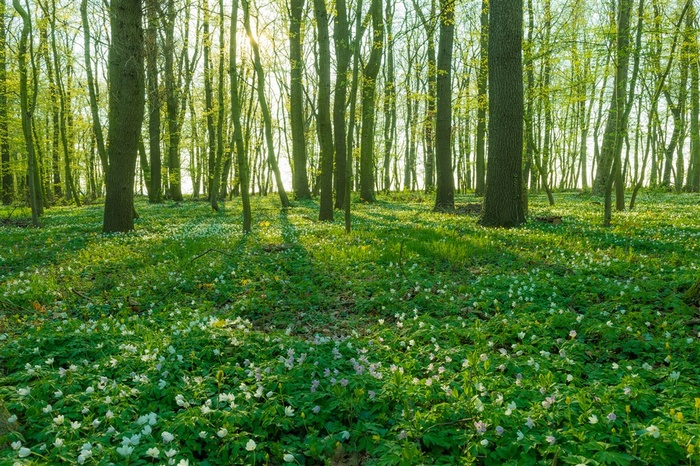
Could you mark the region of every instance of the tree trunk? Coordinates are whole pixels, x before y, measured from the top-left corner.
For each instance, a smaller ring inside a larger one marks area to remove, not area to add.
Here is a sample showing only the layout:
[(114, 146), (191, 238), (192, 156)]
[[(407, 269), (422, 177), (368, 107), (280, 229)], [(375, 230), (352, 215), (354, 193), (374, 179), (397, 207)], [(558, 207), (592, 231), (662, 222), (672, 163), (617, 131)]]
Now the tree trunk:
[(84, 42), (83, 46), (84, 50), (85, 67), (93, 127), (94, 134), (98, 153), (102, 168), (104, 174), (107, 170), (108, 163), (102, 127), (99, 116), (99, 110), (97, 94), (92, 70), (91, 47), (91, 36), (87, 11), (87, 0), (82, 0), (80, 8), (84, 34)]
[(319, 220), (333, 220), (333, 170), (334, 152), (330, 110), (331, 76), (329, 21), (325, 0), (314, 0), (314, 12), (318, 34), (317, 38), (318, 44), (318, 74), (319, 80), (318, 87), (317, 132), (320, 149), (320, 203)]
[(6, 57), (6, 29), (5, 16), (6, 6), (4, 0), (0, 4), (0, 197), (3, 205), (7, 205), (11, 204), (14, 198), (14, 180), (10, 164), (10, 155), (8, 121), (7, 86), (6, 72), (7, 74)]
[(476, 178), (475, 183), (475, 195), (479, 196), (483, 196), (485, 191), (486, 167), (485, 145), (486, 143), (486, 117), (488, 106), (487, 90), (488, 84), (488, 54), (489, 20), (489, 0), (482, 0), (480, 23), (481, 26), (479, 40), (480, 59), (477, 80), (478, 95), (477, 106), (476, 158), (475, 163)]
[(390, 174), (393, 144), (396, 136), (396, 100), (395, 77), (394, 42), (393, 32), (392, 28), (394, 9), (394, 3), (390, 1), (386, 3), (386, 17), (385, 21), (386, 25), (387, 45), (386, 51), (387, 55), (386, 59), (384, 93), (384, 143), (383, 166), (383, 190), (387, 192), (391, 190), (391, 178)]
[(142, 120), (144, 112), (144, 37), (142, 26), (142, 0), (111, 0), (110, 7), (111, 39), (109, 54), (108, 76), (110, 84), (109, 101), (109, 113), (108, 146), (109, 168), (106, 175), (106, 195), (104, 213), (103, 231), (107, 233), (129, 231), (134, 229), (134, 205), (133, 200), (135, 167)]
[(148, 103), (148, 122), (150, 165), (150, 182), (148, 191), (149, 203), (162, 203), (162, 181), (161, 174), (162, 168), (160, 139), (161, 141), (161, 104), (159, 84), (157, 59), (158, 55), (157, 32), (159, 27), (159, 23), (156, 0), (149, 0), (147, 5), (148, 23), (145, 39), (145, 49), (147, 65), (147, 77), (148, 87), (147, 91)]
[(243, 6), (244, 24), (253, 53), (254, 66), (257, 77), (257, 92), (261, 111), (264, 121), (265, 140), (267, 148), (267, 161), (275, 177), (279, 197), (283, 208), (289, 207), (289, 201), (282, 180), (275, 154), (271, 117), (265, 94), (264, 84), (265, 86), (264, 72), (261, 61), (258, 45), (252, 33), (249, 15), (249, 4), (248, 0), (243, 0)]
[(29, 198), (32, 216), (32, 223), (34, 227), (40, 227), (39, 218), (40, 213), (39, 204), (39, 194), (38, 187), (36, 183), (36, 172), (37, 170), (32, 133), (32, 120), (35, 107), (36, 95), (36, 91), (30, 102), (28, 86), (28, 69), (27, 65), (28, 45), (28, 39), (31, 28), (31, 18), (27, 12), (21, 5), (18, 0), (13, 0), (13, 6), (22, 19), (22, 27), (18, 50), (18, 62), (21, 118), (22, 130), (26, 146), (28, 165), (27, 176), (29, 192)]
[(523, 102), (522, 56), (523, 8), (522, 0), (491, 0), (490, 5), (488, 50), (489, 88), (489, 154), (483, 210), (480, 225), (491, 227), (513, 227), (525, 222), (522, 199)]
[(372, 47), (369, 58), (363, 70), (362, 93), (362, 123), (360, 169), (360, 197), (363, 202), (375, 202), (374, 175), (374, 149), (376, 81), (381, 63), (383, 44), (383, 29), (382, 6), (381, 0), (371, 0), (370, 12), (372, 18), (373, 38)]
[(293, 187), (296, 199), (311, 199), (307, 171), (307, 159), (305, 135), (305, 124), (303, 112), (303, 71), (304, 67), (301, 30), (304, 5), (304, 0), (290, 0), (290, 23), (289, 30), (290, 52), (290, 120), (292, 143), (292, 156), (294, 171)]
[(344, 208), (346, 185), (348, 149), (347, 145), (346, 118), (348, 71), (351, 55), (350, 43), (351, 39), (347, 15), (346, 0), (336, 0), (336, 14), (334, 20), (334, 40), (336, 60), (336, 77), (333, 108), (333, 124), (335, 151), (335, 208)]
[(611, 205), (612, 187), (615, 175), (621, 168), (621, 158), (622, 142), (627, 130), (627, 114), (626, 110), (628, 69), (630, 51), (629, 46), (629, 23), (632, 0), (618, 0), (618, 11), (616, 53), (616, 71), (614, 81), (614, 90), (610, 106), (608, 119), (603, 137), (602, 152), (595, 183), (593, 189), (594, 193), (601, 191), (601, 182), (605, 198), (604, 219), (604, 225), (609, 226), (611, 218)]
[(454, 212), (454, 178), (452, 158), (452, 88), (451, 84), (452, 76), (452, 55), (454, 31), (454, 0), (440, 0), (440, 25), (437, 67), (437, 82), (436, 105), (437, 116), (436, 133), (436, 166), (437, 172), (436, 197), (434, 210), (442, 212)]
[(178, 89), (174, 66), (175, 55), (174, 46), (174, 32), (176, 16), (175, 0), (167, 0), (166, 8), (165, 41), (163, 50), (164, 56), (164, 71), (168, 136), (168, 182), (170, 198), (176, 202), (183, 201), (181, 173), (181, 164), (179, 148), (180, 144), (180, 126), (178, 108), (181, 95)]
[[(700, 60), (700, 48), (697, 35), (690, 37), (690, 46), (689, 50), (692, 66), (690, 70), (690, 77), (691, 83), (690, 90), (691, 94), (690, 99), (690, 149), (691, 153), (690, 158), (692, 167), (689, 186), (692, 192), (700, 192), (700, 74), (698, 64)], [(697, 21), (697, 11), (691, 2), (691, 8), (688, 12), (688, 23), (692, 24)]]
[(213, 74), (211, 62), (211, 51), (212, 37), (210, 32), (209, 13), (210, 9), (207, 1), (205, 0), (203, 8), (203, 20), (202, 24), (203, 32), (203, 61), (205, 100), (205, 107), (204, 111), (206, 116), (208, 158), (207, 187), (207, 191), (210, 204), (214, 211), (218, 211), (218, 186), (219, 178), (217, 170), (217, 130), (214, 120), (214, 114), (215, 110), (213, 100)]

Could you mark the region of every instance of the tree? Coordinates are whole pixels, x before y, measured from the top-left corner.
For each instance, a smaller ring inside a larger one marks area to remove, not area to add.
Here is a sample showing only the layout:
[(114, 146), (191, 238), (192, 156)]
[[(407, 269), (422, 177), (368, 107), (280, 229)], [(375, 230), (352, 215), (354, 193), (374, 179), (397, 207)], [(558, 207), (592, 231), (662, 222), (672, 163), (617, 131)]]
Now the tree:
[(237, 46), (238, 0), (233, 0), (232, 7), (230, 33), (229, 73), (230, 77), (231, 115), (234, 129), (233, 134), (235, 147), (243, 214), (243, 232), (248, 234), (251, 230), (252, 218), (250, 203), (248, 159), (243, 140), (243, 134), (241, 122), (241, 106), (239, 92), (238, 70), (236, 66)]
[(335, 48), (336, 64), (336, 79), (334, 89), (333, 118), (334, 143), (335, 147), (335, 174), (334, 183), (336, 195), (335, 208), (343, 208), (346, 190), (347, 166), (348, 152), (346, 126), (346, 116), (348, 73), (351, 55), (350, 42), (351, 41), (346, 2), (345, 0), (336, 0), (336, 14), (334, 20), (334, 32), (333, 36)]
[(36, 83), (36, 75), (34, 81), (35, 85), (33, 95), (29, 96), (27, 56), (29, 52), (28, 40), (31, 29), (31, 17), (18, 0), (13, 0), (13, 6), (22, 19), (22, 27), (18, 51), (19, 86), (20, 90), (20, 105), (22, 129), (27, 151), (28, 168), (27, 173), (30, 203), (32, 215), (32, 223), (34, 227), (39, 227), (40, 205), (39, 187), (37, 183), (37, 167), (34, 144), (32, 133), (32, 121), (36, 103), (37, 88)]
[(14, 186), (12, 172), (10, 166), (10, 153), (8, 123), (7, 98), (7, 83), (6, 74), (7, 70), (6, 61), (6, 44), (5, 1), (0, 1), (0, 192), (0, 197), (3, 205), (8, 205), (12, 202), (14, 195)]
[(480, 20), (479, 48), (480, 52), (479, 66), (477, 80), (478, 93), (477, 108), (476, 158), (475, 163), (476, 174), (475, 193), (478, 196), (483, 196), (485, 191), (486, 163), (486, 114), (488, 106), (487, 87), (488, 89), (488, 48), (489, 26), (489, 0), (482, 0)]
[(289, 207), (289, 200), (285, 190), (275, 154), (273, 134), (272, 133), (272, 120), (265, 92), (265, 77), (259, 51), (259, 47), (257, 41), (253, 35), (250, 23), (250, 9), (248, 0), (242, 0), (243, 6), (244, 25), (253, 53), (253, 62), (256, 75), (256, 88), (261, 111), (264, 123), (265, 142), (267, 147), (267, 162), (271, 169), (275, 177), (275, 181), (280, 199), (283, 208)]
[(437, 114), (436, 135), (436, 163), (437, 175), (435, 211), (454, 211), (454, 179), (452, 157), (452, 90), (451, 82), (452, 78), (452, 55), (454, 31), (454, 0), (440, 0), (440, 32), (437, 63), (437, 73), (436, 110)]
[(156, 0), (149, 0), (147, 4), (147, 27), (145, 35), (145, 45), (147, 77), (148, 125), (150, 160), (150, 180), (148, 192), (149, 202), (154, 203), (162, 203), (162, 183), (161, 126), (161, 92), (159, 86), (157, 57), (158, 53), (157, 33), (159, 25), (159, 18)]
[(479, 224), (490, 227), (513, 227), (525, 222), (522, 198), (523, 104), (522, 42), (523, 26), (523, 0), (490, 0), (488, 51), (489, 119), (488, 130), (488, 143), (489, 151), (483, 209)]
[(378, 75), (381, 63), (383, 44), (383, 31), (382, 4), (381, 0), (371, 0), (370, 12), (372, 20), (373, 39), (369, 58), (363, 70), (362, 91), (362, 122), (360, 168), (360, 197), (363, 202), (375, 202), (374, 175), (374, 147), (376, 79)]
[(108, 118), (109, 122), (107, 151), (109, 166), (106, 176), (106, 194), (103, 227), (104, 232), (126, 232), (134, 229), (134, 205), (133, 201), (135, 166), (145, 101), (144, 54), (144, 34), (142, 24), (142, 0), (111, 0), (110, 7), (111, 40), (109, 49), (108, 68), (108, 75), (110, 83)]
[(87, 0), (82, 0), (80, 8), (81, 15), (84, 34), (84, 55), (87, 84), (94, 136), (97, 145), (97, 149), (103, 172), (106, 172), (108, 164), (103, 132), (99, 116), (99, 106), (94, 77), (92, 70), (91, 43), (91, 33), (88, 19), (87, 4)]
[(302, 35), (301, 31), (304, 0), (290, 0), (290, 19), (289, 34), (290, 56), (290, 95), (289, 99), (291, 136), (292, 140), (293, 180), (293, 187), (296, 199), (311, 199), (307, 170), (307, 160), (305, 134), (305, 125), (303, 113), (303, 100), (304, 96), (302, 79), (304, 66), (302, 51)]
[(329, 23), (325, 0), (314, 0), (314, 9), (318, 34), (318, 69), (319, 79), (317, 119), (317, 132), (320, 149), (320, 166), (321, 170), (320, 179), (321, 188), (319, 220), (333, 220), (333, 171), (334, 151), (330, 109), (331, 79)]

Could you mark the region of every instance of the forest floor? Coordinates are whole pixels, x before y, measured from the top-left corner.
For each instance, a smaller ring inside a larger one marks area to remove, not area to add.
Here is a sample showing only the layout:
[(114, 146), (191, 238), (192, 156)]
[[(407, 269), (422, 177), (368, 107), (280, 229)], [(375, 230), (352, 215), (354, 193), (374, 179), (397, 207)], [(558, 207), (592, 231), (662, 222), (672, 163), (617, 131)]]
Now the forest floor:
[[(139, 198), (136, 233), (101, 235), (102, 205), (50, 208), (39, 230), (4, 221), (0, 232), (0, 464), (172, 464), (181, 465), (280, 464), (383, 465), (408, 464), (700, 464), (700, 321), (697, 307), (683, 301), (683, 295), (700, 276), (700, 198), (696, 195), (642, 194), (634, 211), (615, 214), (611, 228), (602, 228), (602, 205), (589, 196), (561, 192), (551, 208), (543, 197), (531, 197), (531, 221), (517, 230), (485, 229), (477, 226), (473, 196), (458, 196), (464, 215), (434, 214), (431, 197), (414, 194), (383, 196), (376, 205), (353, 205), (353, 233), (345, 234), (341, 215), (333, 222), (318, 222), (316, 202), (300, 202), (283, 211), (274, 197), (253, 199), (254, 232), (241, 235), (239, 202), (230, 202), (217, 214), (204, 202), (149, 204)], [(558, 225), (533, 219), (561, 216)], [(29, 215), (27, 211), (14, 211), (13, 218)]]

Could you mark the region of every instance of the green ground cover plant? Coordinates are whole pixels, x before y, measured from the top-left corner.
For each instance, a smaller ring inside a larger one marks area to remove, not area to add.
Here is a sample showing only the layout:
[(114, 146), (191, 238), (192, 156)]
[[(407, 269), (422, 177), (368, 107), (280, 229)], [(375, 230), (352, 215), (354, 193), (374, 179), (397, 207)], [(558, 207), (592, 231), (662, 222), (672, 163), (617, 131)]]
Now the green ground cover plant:
[[(544, 198), (532, 197), (530, 216), (562, 216), (561, 225), (532, 221), (515, 230), (491, 230), (476, 226), (476, 216), (432, 214), (431, 202), (416, 195), (398, 194), (381, 197), (376, 205), (354, 205), (354, 231), (346, 236), (342, 220), (317, 223), (314, 201), (280, 211), (274, 199), (254, 198), (254, 233), (241, 235), (236, 202), (213, 214), (205, 203), (190, 202), (150, 205), (139, 199), (137, 231), (130, 234), (100, 235), (102, 206), (51, 208), (39, 230), (4, 225), (0, 234), (0, 465), (80, 464), (179, 465), (282, 464), (393, 465), (444, 464), (698, 464), (700, 460), (700, 322), (695, 305), (684, 302), (683, 295), (700, 276), (700, 206), (696, 195), (643, 195), (635, 211), (615, 214), (613, 228), (600, 227), (602, 207), (591, 197), (560, 193), (556, 207), (547, 207)], [(457, 204), (479, 202), (464, 195)]]

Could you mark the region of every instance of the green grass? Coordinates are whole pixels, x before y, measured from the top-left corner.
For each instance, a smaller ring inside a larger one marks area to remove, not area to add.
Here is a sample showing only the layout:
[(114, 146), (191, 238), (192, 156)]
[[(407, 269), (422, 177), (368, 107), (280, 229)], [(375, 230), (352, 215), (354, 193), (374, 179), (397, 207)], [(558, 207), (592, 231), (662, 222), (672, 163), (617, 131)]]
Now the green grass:
[[(40, 230), (0, 226), (0, 464), (306, 464), (655, 464), (698, 464), (700, 460), (700, 329), (695, 309), (682, 302), (683, 293), (700, 277), (700, 205), (698, 195), (642, 195), (635, 211), (615, 214), (613, 228), (601, 228), (602, 205), (584, 195), (561, 193), (551, 209), (542, 197), (532, 196), (530, 216), (562, 215), (560, 226), (533, 221), (514, 230), (487, 230), (476, 225), (476, 217), (433, 214), (431, 200), (419, 195), (394, 194), (373, 205), (353, 205), (353, 233), (346, 236), (341, 218), (329, 223), (316, 222), (317, 203), (301, 202), (283, 212), (274, 198), (253, 198), (254, 232), (241, 235), (239, 203), (230, 201), (219, 214), (200, 202), (154, 205), (138, 200), (137, 232), (125, 235), (101, 235), (101, 206), (51, 208)], [(464, 195), (457, 204), (479, 202)]]

